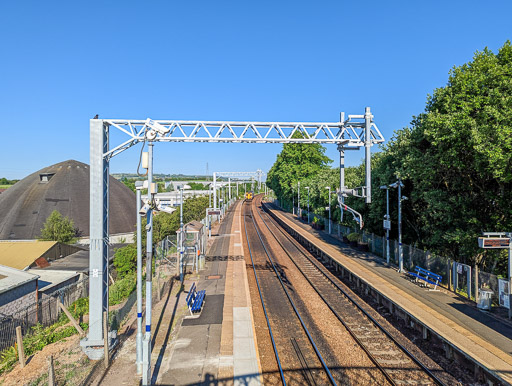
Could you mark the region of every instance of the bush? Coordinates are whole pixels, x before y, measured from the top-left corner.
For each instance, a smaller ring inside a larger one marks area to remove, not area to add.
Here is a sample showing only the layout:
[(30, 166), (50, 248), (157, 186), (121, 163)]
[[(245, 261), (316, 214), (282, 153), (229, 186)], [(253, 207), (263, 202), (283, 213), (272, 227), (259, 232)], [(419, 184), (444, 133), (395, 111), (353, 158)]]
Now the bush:
[(128, 274), (134, 271), (136, 267), (137, 257), (137, 250), (135, 244), (133, 244), (117, 249), (115, 252), (113, 263), (115, 267), (120, 278), (124, 277)]
[(362, 236), (358, 233), (354, 232), (348, 235), (347, 238), (349, 241), (350, 242), (356, 242), (360, 241), (361, 237)]
[(136, 288), (136, 274), (137, 273), (133, 272), (128, 274), (123, 278), (117, 281), (109, 287), (109, 305), (114, 305), (119, 304), (127, 298)]

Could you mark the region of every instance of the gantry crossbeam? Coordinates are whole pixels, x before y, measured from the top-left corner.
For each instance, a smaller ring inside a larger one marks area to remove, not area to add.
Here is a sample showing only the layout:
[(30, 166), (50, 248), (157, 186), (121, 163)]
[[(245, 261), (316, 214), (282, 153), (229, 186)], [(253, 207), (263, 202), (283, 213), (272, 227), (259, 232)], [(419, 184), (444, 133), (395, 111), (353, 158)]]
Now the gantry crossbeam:
[[(343, 144), (348, 147), (361, 147), (365, 145), (365, 115), (349, 115), (347, 120), (332, 123), (320, 122), (252, 122), (220, 121), (186, 121), (158, 120), (154, 121), (169, 131), (164, 134), (159, 133), (151, 140), (155, 142), (195, 142), (270, 143), (308, 143), (331, 144)], [(104, 156), (110, 158), (115, 155), (142, 141), (147, 140), (147, 132), (151, 129), (144, 120), (105, 119), (101, 121), (111, 129), (116, 129), (130, 137), (126, 141), (110, 149)], [(385, 140), (376, 125), (371, 121), (370, 135), (372, 144), (380, 143)], [(300, 138), (295, 138), (297, 132), (301, 134)]]

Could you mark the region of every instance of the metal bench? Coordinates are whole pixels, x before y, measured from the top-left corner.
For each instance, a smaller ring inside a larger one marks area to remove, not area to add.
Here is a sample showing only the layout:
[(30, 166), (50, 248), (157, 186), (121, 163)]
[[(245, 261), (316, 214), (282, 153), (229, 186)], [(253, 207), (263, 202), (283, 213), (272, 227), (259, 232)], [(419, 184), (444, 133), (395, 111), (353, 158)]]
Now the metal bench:
[(196, 313), (200, 313), (204, 305), (205, 301), (205, 290), (199, 291), (196, 290), (196, 285), (194, 282), (186, 298), (186, 302), (189, 309), (192, 315)]
[(428, 284), (432, 284), (435, 288), (428, 290), (436, 291), (438, 286), (442, 279), (442, 276), (434, 273), (423, 268), (418, 266), (415, 267), (415, 272), (408, 272), (409, 275), (415, 277), (415, 281), (416, 283), (419, 279), (425, 282), (425, 285), (428, 286)]

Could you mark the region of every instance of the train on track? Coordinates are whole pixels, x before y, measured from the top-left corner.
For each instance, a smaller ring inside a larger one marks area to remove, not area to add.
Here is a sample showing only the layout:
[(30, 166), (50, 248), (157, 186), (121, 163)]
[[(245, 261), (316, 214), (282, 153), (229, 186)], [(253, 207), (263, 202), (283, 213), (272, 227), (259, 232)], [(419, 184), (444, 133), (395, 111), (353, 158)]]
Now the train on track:
[(254, 196), (254, 192), (250, 191), (248, 192), (246, 192), (245, 195), (245, 199), (248, 200), (252, 200)]

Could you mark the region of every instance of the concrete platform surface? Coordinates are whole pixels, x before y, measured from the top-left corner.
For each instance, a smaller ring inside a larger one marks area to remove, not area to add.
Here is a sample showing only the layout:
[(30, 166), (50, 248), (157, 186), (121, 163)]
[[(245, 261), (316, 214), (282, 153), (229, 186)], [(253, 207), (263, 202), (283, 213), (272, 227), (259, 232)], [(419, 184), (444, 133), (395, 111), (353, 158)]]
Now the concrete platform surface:
[(185, 317), (181, 325), (176, 328), (176, 335), (171, 342), (167, 352), (161, 360), (160, 368), (156, 380), (156, 384), (168, 385), (209, 384), (262, 385), (260, 367), (253, 325), (250, 298), (241, 235), (241, 201), (232, 206), (218, 228), (213, 230), (206, 257), (205, 269), (199, 272), (198, 276), (185, 282), (185, 293), (195, 280), (198, 290), (206, 290), (205, 305), (200, 316), (196, 318)]

